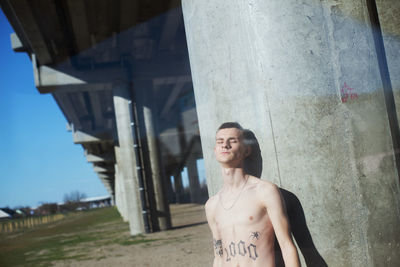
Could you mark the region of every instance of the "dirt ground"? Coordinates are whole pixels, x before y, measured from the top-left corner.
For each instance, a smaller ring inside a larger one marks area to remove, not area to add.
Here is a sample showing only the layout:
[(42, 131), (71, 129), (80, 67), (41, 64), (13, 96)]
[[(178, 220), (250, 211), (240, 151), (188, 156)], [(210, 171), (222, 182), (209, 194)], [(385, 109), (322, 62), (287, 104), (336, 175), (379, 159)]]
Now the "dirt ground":
[[(204, 210), (204, 206), (193, 204), (183, 204), (179, 205), (171, 205), (171, 209), (173, 229), (166, 231), (148, 234), (141, 236), (139, 241), (133, 239), (129, 242), (129, 234), (126, 224), (122, 230), (120, 224), (114, 224), (102, 225), (101, 229), (92, 229), (100, 234), (109, 237), (99, 242), (98, 240), (91, 243), (84, 243), (86, 246), (79, 248), (73, 247), (73, 253), (79, 253), (79, 251), (84, 251), (86, 257), (79, 259), (72, 258), (65, 260), (52, 262), (53, 266), (113, 266), (117, 267), (128, 266), (150, 267), (175, 266), (189, 266), (194, 267), (199, 266), (203, 267), (212, 265), (213, 254), (212, 247), (212, 237), (207, 225)], [(115, 242), (115, 240), (127, 240), (125, 243)]]

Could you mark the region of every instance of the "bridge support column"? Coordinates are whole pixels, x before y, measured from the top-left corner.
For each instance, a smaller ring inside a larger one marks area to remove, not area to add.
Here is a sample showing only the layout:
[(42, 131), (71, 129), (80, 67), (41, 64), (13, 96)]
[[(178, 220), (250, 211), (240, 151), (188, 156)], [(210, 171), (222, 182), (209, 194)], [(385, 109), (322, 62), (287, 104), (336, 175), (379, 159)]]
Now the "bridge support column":
[(126, 207), (127, 206), (126, 201), (125, 189), (123, 183), (123, 177), (120, 172), (118, 168), (118, 159), (121, 157), (118, 155), (119, 151), (119, 147), (115, 146), (116, 163), (114, 168), (115, 170), (115, 185), (116, 205), (118, 210), (122, 217), (125, 222), (128, 222), (128, 217)]
[(131, 235), (145, 233), (145, 229), (142, 211), (142, 206), (140, 196), (138, 178), (136, 166), (137, 166), (137, 160), (134, 149), (133, 132), (132, 126), (133, 120), (132, 121), (131, 93), (129, 83), (115, 83), (113, 89), (114, 106), (116, 118), (116, 122), (118, 134), (118, 150), (119, 150), (117, 162), (118, 162), (118, 172), (121, 176), (123, 181), (122, 184), (125, 194), (126, 200), (126, 209), (129, 222)]
[[(400, 255), (398, 251), (400, 244), (400, 189), (389, 122), (373, 37), (369, 24), (367, 1), (327, 1), (235, 0), (229, 1), (219, 0), (207, 1), (183, 0), (182, 5), (206, 171), (207, 182), (210, 194), (215, 194), (222, 184), (219, 167), (212, 155), (216, 128), (224, 121), (237, 121), (254, 132), (260, 145), (262, 160), (262, 178), (274, 182), (297, 196), (303, 206), (309, 229), (316, 247), (329, 266), (400, 266)], [(311, 261), (305, 253), (303, 263)]]
[(196, 158), (190, 156), (187, 162), (187, 166), (189, 182), (189, 190), (190, 194), (191, 202), (196, 203), (200, 203), (200, 185), (199, 181), (197, 165)]
[(182, 177), (180, 172), (174, 175), (174, 181), (175, 197), (175, 201), (178, 205), (179, 204), (183, 202), (183, 192)]
[(160, 168), (160, 158), (154, 125), (154, 122), (151, 108), (143, 105), (143, 115), (145, 127), (147, 143), (149, 161), (151, 170), (152, 182), (154, 189), (154, 193), (156, 205), (156, 214), (160, 230), (165, 230), (171, 228), (171, 220), (168, 200), (167, 199), (166, 187), (166, 183), (162, 174), (162, 170)]

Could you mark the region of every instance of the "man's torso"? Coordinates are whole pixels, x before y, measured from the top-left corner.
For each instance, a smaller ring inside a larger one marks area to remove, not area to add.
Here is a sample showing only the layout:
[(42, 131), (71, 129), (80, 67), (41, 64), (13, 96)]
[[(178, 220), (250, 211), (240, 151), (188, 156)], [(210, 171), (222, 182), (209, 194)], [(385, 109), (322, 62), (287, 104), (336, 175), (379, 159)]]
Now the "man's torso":
[(213, 216), (215, 220), (219, 238), (222, 240), (222, 245), (223, 251), (222, 256), (222, 266), (275, 266), (274, 251), (274, 232), (267, 210), (258, 197), (258, 180), (252, 180), (241, 193), (236, 201), (232, 199), (224, 201), (224, 196), (222, 192), (213, 197)]

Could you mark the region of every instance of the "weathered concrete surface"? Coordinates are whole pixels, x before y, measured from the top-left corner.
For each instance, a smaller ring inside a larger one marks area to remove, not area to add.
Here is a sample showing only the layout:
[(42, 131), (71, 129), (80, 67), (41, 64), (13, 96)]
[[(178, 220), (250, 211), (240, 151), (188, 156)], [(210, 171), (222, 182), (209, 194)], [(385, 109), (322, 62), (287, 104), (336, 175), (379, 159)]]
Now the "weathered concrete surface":
[(189, 183), (189, 188), (190, 198), (192, 203), (200, 203), (201, 201), (200, 183), (199, 181), (197, 165), (196, 158), (194, 157), (189, 157), (188, 161), (187, 162), (187, 167)]
[(151, 176), (154, 189), (155, 200), (156, 202), (157, 217), (160, 230), (166, 230), (171, 228), (171, 220), (170, 216), (169, 205), (166, 194), (166, 187), (160, 167), (160, 161), (159, 163), (160, 156), (158, 148), (154, 126), (154, 122), (153, 118), (152, 111), (149, 107), (143, 106), (143, 114), (145, 126), (148, 151), (147, 152), (150, 160), (151, 170)]
[[(118, 163), (116, 163), (114, 168), (115, 170), (115, 190), (116, 202), (116, 206), (124, 221), (128, 223), (128, 214), (126, 201), (127, 199), (125, 194), (126, 194), (124, 186), (123, 177), (120, 171), (119, 170)], [(114, 147), (116, 158), (118, 159), (120, 158), (119, 153), (119, 147), (115, 145), (115, 149)]]
[(329, 266), (400, 266), (400, 211), (400, 191), (394, 159), (393, 148), (374, 45), (369, 24), (368, 12), (364, 1), (260, 1), (219, 0), (207, 1), (184, 0), (182, 4), (206, 170), (206, 175), (210, 194), (215, 194), (221, 186), (220, 171), (213, 155), (215, 130), (224, 121), (237, 121), (254, 132), (260, 144), (263, 166), (262, 178), (274, 182), (296, 195), (302, 204), (310, 231), (317, 249)]
[(132, 127), (131, 123), (132, 123), (130, 103), (131, 100), (129, 84), (121, 82), (114, 84), (113, 92), (115, 113), (116, 119), (116, 124), (118, 132), (118, 153), (116, 153), (118, 165), (118, 173), (123, 179), (122, 185), (124, 189), (126, 200), (126, 209), (129, 222), (131, 235), (145, 233), (144, 223), (142, 213), (142, 209), (139, 192), (138, 180), (136, 168), (136, 156), (134, 151), (134, 147)]
[(400, 1), (394, 0), (376, 0), (376, 3), (378, 11), (380, 24), (382, 32), (383, 40), (385, 48), (388, 67), (395, 99), (397, 114), (398, 119), (400, 115), (400, 46)]

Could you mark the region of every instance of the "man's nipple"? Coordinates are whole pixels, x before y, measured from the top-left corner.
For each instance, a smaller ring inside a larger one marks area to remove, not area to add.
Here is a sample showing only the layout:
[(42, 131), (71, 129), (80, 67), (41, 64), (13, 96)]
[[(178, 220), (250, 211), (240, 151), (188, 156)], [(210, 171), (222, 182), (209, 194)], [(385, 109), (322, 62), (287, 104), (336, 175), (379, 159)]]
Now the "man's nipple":
[(249, 220), (253, 220), (253, 216), (251, 216), (250, 215)]

